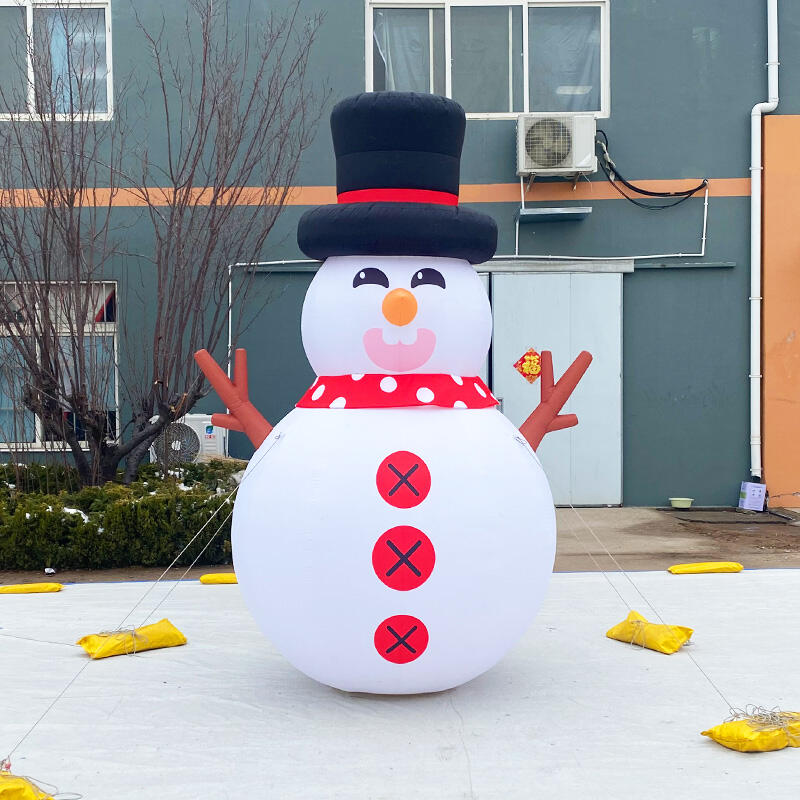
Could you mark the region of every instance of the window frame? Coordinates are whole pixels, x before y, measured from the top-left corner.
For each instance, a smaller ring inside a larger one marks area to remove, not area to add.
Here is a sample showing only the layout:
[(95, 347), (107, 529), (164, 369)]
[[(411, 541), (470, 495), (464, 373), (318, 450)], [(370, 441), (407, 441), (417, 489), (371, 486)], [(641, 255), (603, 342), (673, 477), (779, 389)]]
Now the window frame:
[[(87, 322), (84, 327), (84, 335), (88, 337), (104, 337), (112, 339), (112, 352), (114, 375), (114, 407), (109, 409), (115, 412), (113, 437), (116, 441), (120, 437), (119, 356), (119, 286), (117, 280), (98, 280), (85, 282), (103, 287), (101, 294), (105, 296), (113, 289), (115, 297), (116, 313), (114, 322)], [(34, 439), (29, 441), (7, 441), (0, 437), (0, 452), (16, 452), (20, 451), (41, 452), (59, 452), (68, 447), (65, 441), (45, 439), (43, 423), (38, 415), (34, 414)], [(5, 324), (0, 323), (0, 337), (8, 337), (16, 334)], [(68, 326), (58, 326), (57, 335), (69, 336), (71, 332)], [(0, 284), (0, 290), (7, 285), (15, 285), (16, 281), (2, 280)], [(80, 440), (79, 444), (82, 450), (88, 450), (90, 444), (85, 440)], [(50, 281), (51, 285), (70, 285), (70, 281)]]
[[(68, 113), (55, 113), (52, 118), (56, 121), (72, 121), (76, 119), (83, 121), (109, 121), (113, 119), (114, 109), (111, 8), (111, 0), (0, 0), (0, 8), (5, 7), (24, 8), (26, 13), (26, 28), (29, 41), (32, 41), (34, 8), (55, 10), (66, 7), (74, 7), (80, 9), (104, 9), (106, 44), (106, 111), (100, 112), (95, 111)], [(27, 67), (26, 79), (28, 84), (27, 101), (27, 110), (20, 112), (0, 112), (0, 122), (17, 120), (26, 121), (38, 119), (35, 102), (35, 80), (33, 63), (26, 53)]]
[[(610, 71), (610, 0), (400, 0), (396, 2), (389, 0), (365, 0), (365, 91), (373, 91), (373, 10), (384, 8), (423, 8), (444, 10), (445, 63), (445, 94), (452, 98), (451, 8), (456, 7), (505, 6), (517, 6), (522, 8), (523, 78), (523, 110), (503, 112), (471, 112), (465, 108), (467, 119), (515, 119), (521, 114), (569, 114), (573, 113), (592, 114), (597, 120), (610, 117), (611, 94)], [(601, 106), (599, 111), (565, 112), (530, 110), (529, 41), (528, 8), (552, 8), (575, 7), (596, 7), (600, 9), (601, 48), (600, 69), (600, 88)], [(429, 46), (432, 51), (434, 45), (431, 39)], [(509, 62), (511, 59), (511, 49), (509, 45)]]

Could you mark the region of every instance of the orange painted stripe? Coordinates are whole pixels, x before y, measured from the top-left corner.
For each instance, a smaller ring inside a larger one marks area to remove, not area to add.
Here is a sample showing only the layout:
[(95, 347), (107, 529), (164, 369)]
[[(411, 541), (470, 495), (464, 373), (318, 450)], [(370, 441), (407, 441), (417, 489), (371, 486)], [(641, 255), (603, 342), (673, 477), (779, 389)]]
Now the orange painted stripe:
[[(285, 196), (286, 206), (315, 206), (337, 203), (336, 188), (332, 186), (295, 186), (291, 187), (231, 187), (219, 198), (220, 202), (231, 201), (238, 205), (271, 205)], [(580, 181), (574, 188), (569, 181), (534, 183), (526, 193), (526, 202), (583, 200), (581, 201), (623, 199), (607, 181)], [(174, 190), (162, 187), (150, 187), (144, 190), (99, 188), (87, 191), (83, 200), (85, 205), (124, 207), (141, 207), (145, 205), (145, 193), (153, 204), (160, 206), (169, 204)], [(520, 203), (520, 190), (518, 182), (493, 184), (466, 184), (461, 186), (459, 200), (463, 203)], [(750, 178), (720, 178), (708, 180), (710, 197), (744, 197), (750, 194)], [(10, 206), (42, 207), (45, 203), (44, 195), (34, 190), (0, 190), (0, 205)], [(635, 180), (640, 187), (654, 191), (677, 191), (696, 186), (701, 179)], [(197, 187), (190, 192), (189, 203), (203, 206), (211, 203), (213, 196), (211, 188)]]
[[(606, 181), (579, 181), (574, 188), (571, 182), (560, 182), (533, 183), (525, 196), (526, 202), (550, 201), (623, 199), (617, 190)], [(520, 188), (518, 182), (504, 184), (469, 184), (461, 186), (460, 201), (465, 203), (476, 202), (520, 202)], [(750, 178), (709, 179), (709, 197), (750, 196)], [(636, 185), (648, 190), (664, 192), (686, 190), (699, 184), (702, 178), (694, 179), (648, 180), (633, 181)], [(619, 187), (638, 199), (647, 199), (630, 192), (624, 188)]]
[[(218, 201), (222, 203), (232, 202), (237, 205), (270, 205), (281, 199), (285, 194), (287, 205), (322, 204), (335, 201), (335, 187), (310, 187), (309, 202), (297, 202), (298, 193), (305, 191), (300, 187), (232, 187), (219, 194)], [(162, 187), (148, 187), (143, 189), (114, 188), (100, 188), (87, 190), (80, 199), (83, 205), (126, 207), (143, 207), (149, 202), (156, 206), (166, 206), (173, 201), (175, 193), (173, 189)], [(17, 189), (0, 190), (0, 206), (12, 206), (41, 207), (50, 202), (44, 191)], [(197, 187), (189, 191), (188, 203), (194, 205), (209, 206), (214, 198), (213, 190), (207, 187)], [(313, 191), (318, 188), (324, 191)]]
[[(526, 194), (526, 202), (581, 200), (604, 200), (623, 199), (613, 186), (606, 181), (581, 181), (574, 188), (569, 181), (534, 183)], [(496, 184), (465, 184), (460, 187), (459, 201), (463, 203), (520, 203), (520, 188), (518, 183), (500, 183)], [(319, 205), (336, 202), (335, 187), (316, 186), (294, 187), (289, 198), (288, 205)], [(709, 180), (709, 197), (747, 197), (750, 193), (750, 178), (719, 178)], [(679, 191), (696, 186), (702, 178), (633, 181), (638, 185), (651, 191)]]

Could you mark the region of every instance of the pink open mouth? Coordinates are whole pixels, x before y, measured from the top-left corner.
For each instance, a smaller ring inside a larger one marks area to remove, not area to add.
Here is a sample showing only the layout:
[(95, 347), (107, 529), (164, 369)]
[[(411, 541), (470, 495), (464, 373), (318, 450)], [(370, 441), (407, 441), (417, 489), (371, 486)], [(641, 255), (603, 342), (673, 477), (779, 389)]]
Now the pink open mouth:
[(383, 332), (379, 327), (366, 330), (363, 339), (365, 350), (371, 361), (387, 372), (404, 372), (419, 368), (429, 360), (434, 350), (436, 342), (436, 337), (433, 331), (423, 328), (418, 328), (416, 342), (407, 345), (400, 342), (393, 344), (386, 344), (383, 338)]

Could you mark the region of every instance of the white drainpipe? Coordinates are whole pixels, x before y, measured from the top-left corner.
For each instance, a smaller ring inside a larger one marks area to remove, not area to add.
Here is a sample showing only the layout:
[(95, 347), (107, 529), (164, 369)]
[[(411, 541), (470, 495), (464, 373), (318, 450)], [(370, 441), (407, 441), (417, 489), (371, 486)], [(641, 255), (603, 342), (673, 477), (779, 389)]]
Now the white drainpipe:
[(761, 478), (763, 472), (762, 461), (761, 390), (762, 386), (761, 359), (762, 261), (761, 257), (762, 243), (762, 115), (776, 110), (779, 101), (778, 82), (778, 0), (767, 0), (768, 101), (755, 104), (751, 112), (751, 153), (750, 280), (750, 429), (751, 475)]

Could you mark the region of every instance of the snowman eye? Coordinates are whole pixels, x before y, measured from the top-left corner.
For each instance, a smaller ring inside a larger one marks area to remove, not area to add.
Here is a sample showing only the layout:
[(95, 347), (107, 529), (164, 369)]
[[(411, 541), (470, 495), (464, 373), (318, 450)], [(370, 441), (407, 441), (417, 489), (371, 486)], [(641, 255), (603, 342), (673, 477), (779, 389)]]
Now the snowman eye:
[(438, 270), (430, 268), (425, 268), (415, 273), (411, 281), (411, 288), (421, 285), (436, 285), (444, 289), (445, 287), (445, 279)]
[(376, 284), (388, 288), (389, 286), (389, 281), (385, 273), (379, 269), (370, 267), (360, 270), (355, 276), (353, 280), (353, 288), (366, 284)]

